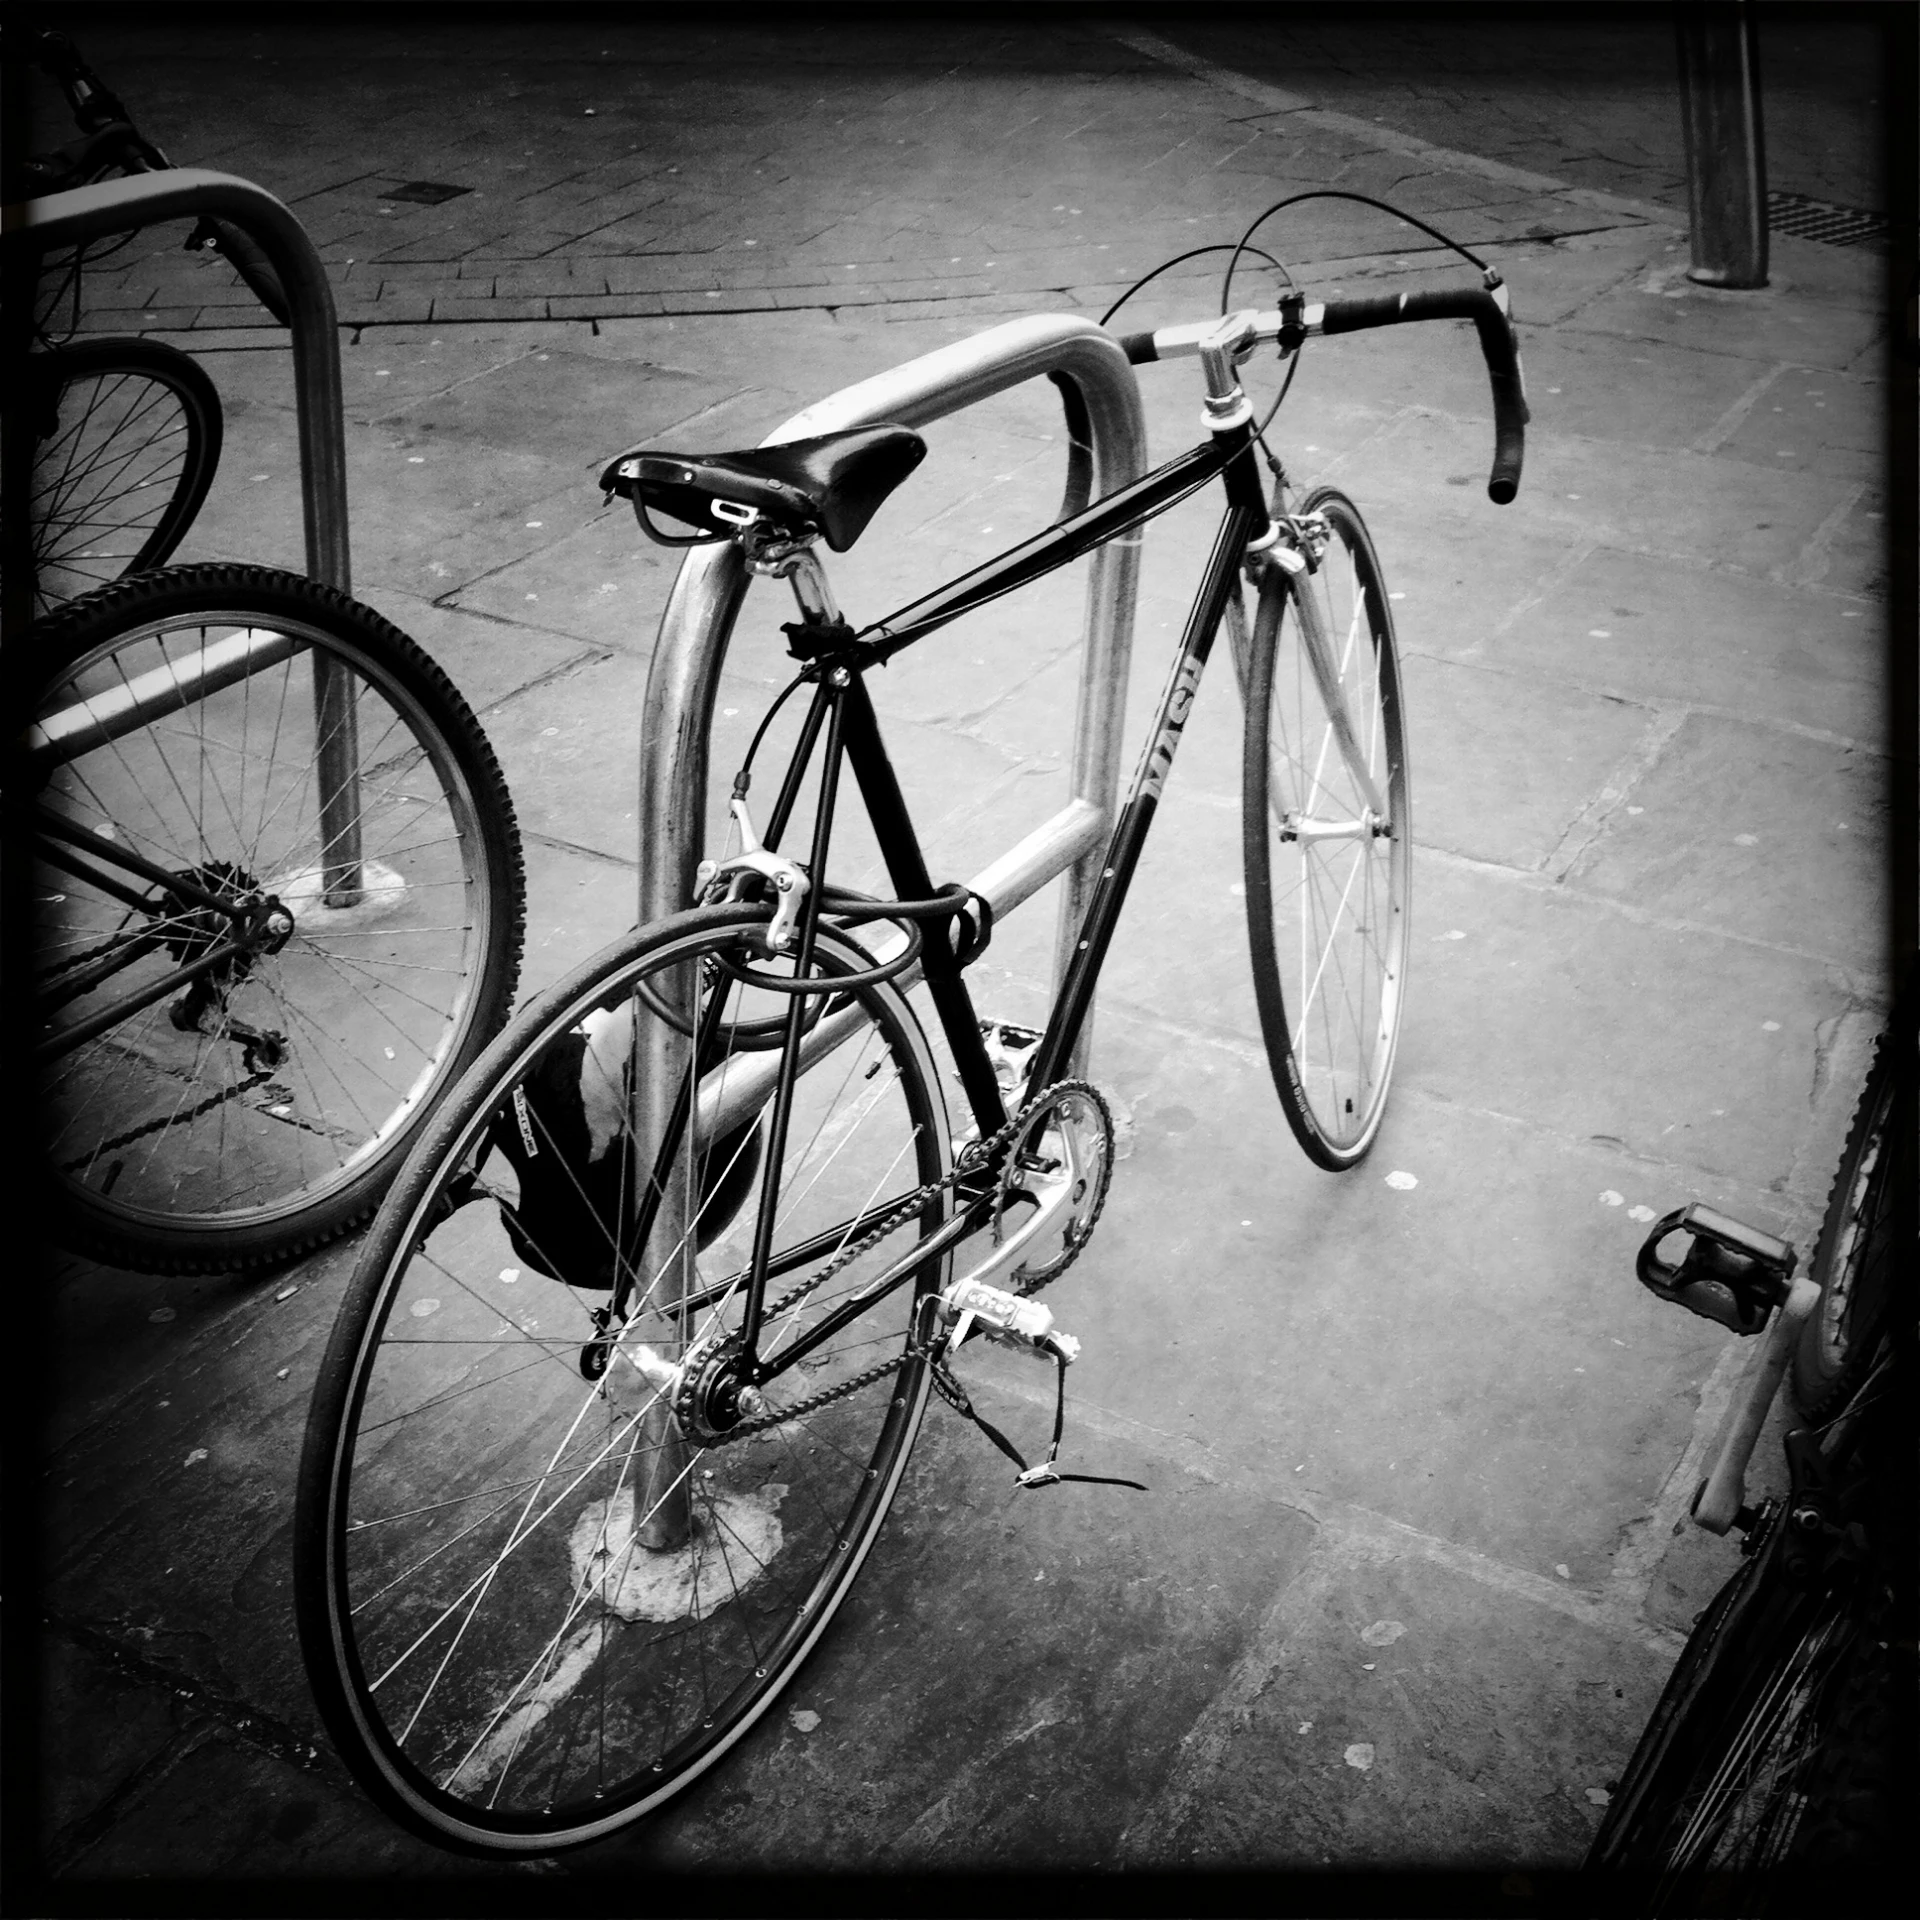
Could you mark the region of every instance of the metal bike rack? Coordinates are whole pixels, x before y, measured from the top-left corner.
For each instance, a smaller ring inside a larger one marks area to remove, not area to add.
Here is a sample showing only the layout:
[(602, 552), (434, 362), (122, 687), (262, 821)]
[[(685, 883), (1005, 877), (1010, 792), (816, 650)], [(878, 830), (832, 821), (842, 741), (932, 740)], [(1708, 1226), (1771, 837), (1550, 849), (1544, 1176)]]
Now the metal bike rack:
[[(1092, 488), (1103, 497), (1146, 471), (1146, 434), (1135, 373), (1114, 338), (1083, 317), (1052, 315), (1010, 321), (843, 390), (789, 418), (763, 445), (881, 422), (915, 426), (946, 416), (1037, 376), (1057, 374), (1078, 390), (1090, 443), (1069, 448), (1069, 505), (1090, 454)], [(703, 847), (709, 774), (708, 741), (720, 671), (750, 575), (736, 543), (695, 547), (681, 567), (664, 612), (644, 700), (640, 749), (638, 917), (644, 924), (689, 905)], [(1138, 532), (1096, 549), (1090, 574), (1068, 805), (983, 869), (970, 883), (1001, 915), (1064, 872), (1067, 877), (1056, 944), (1055, 987), (1063, 977), (1114, 814), (1138, 572)], [(671, 1090), (684, 1085), (692, 1066), (690, 1017), (678, 1037), (655, 1021), (632, 1079), (632, 1134), (642, 1168), (670, 1123)], [(685, 1459), (663, 1407), (651, 1413), (654, 1467), (637, 1492), (644, 1519), (635, 1536), (655, 1551), (673, 1551), (689, 1540), (692, 1522), (684, 1485)], [(665, 1249), (659, 1298), (675, 1299), (692, 1279), (691, 1165), (660, 1194), (650, 1246)], [(725, 1101), (703, 1085), (689, 1139), (712, 1141), (735, 1107), (749, 1115), (771, 1089), (773, 1054), (764, 1054), (725, 1075)], [(808, 1057), (832, 1048), (856, 1013), (822, 1017), (805, 1042)], [(656, 996), (672, 994), (690, 1016), (696, 982), (663, 976), (655, 981)], [(1084, 1067), (1089, 1018), (1069, 1071)]]
[[(882, 422), (916, 426), (944, 417), (1035, 377), (1057, 373), (1074, 382), (1087, 409), (1094, 494), (1108, 495), (1146, 472), (1146, 433), (1135, 374), (1116, 341), (1103, 328), (1077, 315), (1041, 315), (1010, 321), (856, 384), (798, 412), (766, 438), (765, 445)], [(750, 575), (736, 543), (695, 548), (682, 565), (663, 616), (643, 707), (638, 817), (640, 853), (639, 916), (644, 923), (689, 905), (703, 844), (709, 770), (707, 746), (719, 673)], [(1068, 804), (970, 881), (1001, 916), (1062, 872), (1067, 874), (1056, 940), (1054, 987), (1062, 981), (1114, 814), (1137, 585), (1140, 534), (1136, 531), (1095, 550), (1090, 571)], [(1072, 1070), (1085, 1064), (1084, 1028)]]
[[(210, 215), (230, 222), (260, 246), (278, 276), (288, 300), (297, 409), (307, 573), (315, 580), (351, 592), (342, 384), (335, 306), (323, 264), (296, 216), (272, 193), (239, 177), (202, 169), (169, 169), (107, 181), (10, 205), (5, 210), (5, 244), (38, 254), (158, 223)], [(357, 755), (350, 702), (337, 669), (315, 656), (315, 691), (329, 903), (340, 904), (357, 889), (359, 861)], [(260, 667), (286, 654), (285, 645), (262, 635)]]

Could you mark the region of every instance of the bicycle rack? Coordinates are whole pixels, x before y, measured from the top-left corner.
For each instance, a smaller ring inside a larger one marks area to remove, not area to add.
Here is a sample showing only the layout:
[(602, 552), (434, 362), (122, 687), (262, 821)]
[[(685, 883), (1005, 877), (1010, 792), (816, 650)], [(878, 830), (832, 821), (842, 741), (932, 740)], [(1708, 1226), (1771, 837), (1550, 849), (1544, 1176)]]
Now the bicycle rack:
[[(920, 426), (1046, 373), (1071, 380), (1086, 408), (1090, 446), (1070, 448), (1068, 511), (1077, 510), (1090, 453), (1092, 488), (1105, 496), (1146, 471), (1146, 433), (1135, 374), (1114, 338), (1079, 316), (1050, 315), (1010, 321), (843, 390), (793, 415), (763, 445), (880, 422)], [(663, 615), (643, 705), (638, 820), (641, 860), (638, 913), (643, 924), (688, 905), (703, 847), (708, 778), (708, 739), (722, 662), (749, 578), (740, 548), (729, 543), (693, 549), (682, 565)], [(1057, 992), (1114, 815), (1138, 573), (1138, 532), (1097, 549), (1092, 558), (1067, 806), (992, 862), (970, 883), (1001, 916), (1059, 874), (1067, 875), (1054, 957)], [(642, 1166), (665, 1129), (672, 1096), (691, 1064), (689, 1047), (656, 1021), (633, 1078), (633, 1136)], [(679, 1450), (669, 1446), (662, 1410), (655, 1473), (635, 1494), (648, 1519), (636, 1532), (645, 1545), (661, 1551), (683, 1545), (691, 1527)], [(763, 1079), (751, 1064), (731, 1062), (723, 1097), (703, 1086), (692, 1134), (711, 1141), (736, 1112), (751, 1113), (771, 1087), (772, 1056)], [(691, 1258), (687, 1183), (676, 1178), (660, 1197), (652, 1245), (667, 1248), (661, 1297), (674, 1298), (678, 1283), (666, 1270)], [(809, 1058), (831, 1049), (858, 1014), (828, 1015), (814, 1025), (805, 1046)], [(1082, 1071), (1088, 1046), (1089, 1016), (1068, 1071)], [(689, 1013), (695, 984), (681, 978), (670, 983)]]
[[(274, 268), (288, 297), (297, 409), (307, 573), (344, 593), (351, 591), (342, 385), (335, 306), (323, 264), (296, 216), (266, 189), (234, 176), (203, 169), (170, 169), (97, 183), (6, 207), (4, 243), (36, 254), (153, 224), (210, 215), (230, 221), (257, 242)], [(328, 899), (334, 904), (357, 887), (359, 860), (357, 743), (351, 727), (352, 705), (333, 665), (316, 657), (314, 665)], [(261, 635), (257, 667), (286, 656), (285, 641)], [(142, 709), (130, 709), (121, 722), (137, 726), (150, 716)], [(233, 661), (223, 660), (217, 671), (233, 678)], [(177, 700), (179, 675), (165, 697)]]
[[(1117, 342), (1102, 327), (1076, 315), (1041, 315), (1010, 321), (851, 386), (791, 416), (762, 445), (883, 422), (915, 426), (941, 418), (1040, 375), (1059, 373), (1075, 383), (1088, 411), (1094, 494), (1108, 495), (1146, 472), (1146, 437), (1137, 381)], [(708, 778), (707, 744), (719, 672), (749, 577), (739, 547), (730, 542), (693, 549), (681, 567), (664, 612), (643, 704), (638, 819), (641, 860), (638, 915), (644, 924), (688, 905), (703, 844)], [(1064, 975), (1114, 814), (1138, 572), (1138, 532), (1096, 549), (1090, 571), (1068, 804), (970, 881), (1001, 917), (1063, 871), (1067, 875), (1056, 939), (1055, 989)], [(1069, 1071), (1084, 1066), (1090, 1016)]]

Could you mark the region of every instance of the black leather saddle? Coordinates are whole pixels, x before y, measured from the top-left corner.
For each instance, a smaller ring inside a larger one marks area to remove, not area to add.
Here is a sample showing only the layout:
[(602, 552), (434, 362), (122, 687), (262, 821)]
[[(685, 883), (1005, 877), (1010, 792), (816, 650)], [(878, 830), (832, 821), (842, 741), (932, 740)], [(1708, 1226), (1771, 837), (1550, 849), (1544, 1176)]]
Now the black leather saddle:
[[(911, 428), (885, 425), (839, 432), (769, 447), (709, 455), (686, 455), (635, 449), (610, 462), (601, 475), (602, 489), (631, 500), (643, 531), (661, 544), (686, 545), (735, 536), (758, 515), (791, 538), (820, 533), (834, 552), (847, 552), (887, 497), (925, 457), (926, 443)], [(694, 530), (677, 533), (654, 524), (649, 509)]]

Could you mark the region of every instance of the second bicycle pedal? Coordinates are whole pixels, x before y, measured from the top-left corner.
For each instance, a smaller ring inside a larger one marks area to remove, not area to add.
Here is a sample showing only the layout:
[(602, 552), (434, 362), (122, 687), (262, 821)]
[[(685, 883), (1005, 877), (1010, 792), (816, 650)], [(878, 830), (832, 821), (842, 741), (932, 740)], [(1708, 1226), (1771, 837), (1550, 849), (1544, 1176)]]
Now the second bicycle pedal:
[(1020, 1296), (970, 1278), (953, 1282), (940, 1296), (941, 1311), (952, 1324), (948, 1342), (949, 1351), (963, 1343), (975, 1327), (991, 1340), (1071, 1364), (1079, 1356), (1080, 1342), (1073, 1336), (1056, 1330), (1051, 1309), (1034, 1298)]

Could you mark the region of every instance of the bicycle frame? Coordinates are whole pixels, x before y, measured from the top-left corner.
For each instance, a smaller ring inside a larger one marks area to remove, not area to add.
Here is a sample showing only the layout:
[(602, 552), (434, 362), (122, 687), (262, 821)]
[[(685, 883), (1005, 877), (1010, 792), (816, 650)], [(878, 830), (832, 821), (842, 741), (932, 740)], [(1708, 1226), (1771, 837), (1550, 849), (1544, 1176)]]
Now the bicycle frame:
[[(1038, 1090), (1062, 1077), (1091, 1005), (1097, 980), (1241, 565), (1270, 524), (1257, 470), (1249, 421), (1243, 419), (1114, 494), (855, 634), (836, 621), (816, 559), (776, 561), (760, 570), (791, 572), (805, 621), (791, 633), (816, 691), (767, 826), (766, 845), (774, 848), (787, 825), (808, 765), (824, 735), (808, 892), (799, 919), (795, 964), (804, 973), (823, 907), (821, 892), (841, 760), (851, 769), (899, 902), (927, 901), (936, 892), (866, 689), (864, 672), (961, 615), (1147, 522), (1219, 476), (1229, 498), (1129, 788), (1116, 817), (1061, 987), (1029, 1068), (1027, 1086)], [(690, 1123), (696, 1151), (759, 1110), (770, 1112), (769, 1165), (778, 1166), (794, 1080), (852, 1032), (859, 1012), (826, 1013), (805, 1027), (802, 996), (793, 996), (783, 1046), (742, 1069), (737, 1058), (705, 1077), (694, 1099), (686, 1097), (691, 1065), (678, 1077), (680, 1090), (647, 1137), (658, 1143), (635, 1229), (635, 1248), (647, 1245)], [(747, 1279), (739, 1378), (756, 1387), (788, 1367), (976, 1228), (994, 1188), (991, 1180), (964, 1195), (954, 1218), (863, 1291), (765, 1364), (755, 1348), (767, 1282), (774, 1185), (765, 1190)], [(925, 943), (919, 964), (981, 1140), (1005, 1126), (1009, 1116), (964, 976), (966, 962), (947, 939), (943, 921)], [(633, 1287), (630, 1268), (609, 1305), (609, 1324), (624, 1320)], [(737, 1276), (680, 1299), (690, 1309), (732, 1290)], [(886, 1211), (876, 1207), (842, 1230), (855, 1235)], [(805, 1263), (812, 1247), (790, 1250), (780, 1271)]]

